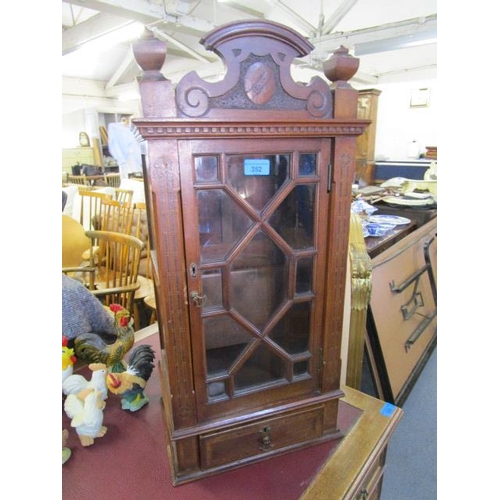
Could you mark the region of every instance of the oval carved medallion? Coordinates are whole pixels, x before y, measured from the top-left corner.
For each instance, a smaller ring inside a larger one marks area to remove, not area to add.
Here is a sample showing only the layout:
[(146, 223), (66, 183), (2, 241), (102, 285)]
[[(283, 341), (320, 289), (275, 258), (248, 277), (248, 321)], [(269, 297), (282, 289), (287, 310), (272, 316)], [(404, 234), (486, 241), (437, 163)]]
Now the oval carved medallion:
[(272, 69), (268, 66), (260, 62), (256, 62), (249, 67), (244, 79), (245, 92), (248, 97), (253, 103), (261, 105), (267, 102), (273, 96), (275, 89), (275, 82)]

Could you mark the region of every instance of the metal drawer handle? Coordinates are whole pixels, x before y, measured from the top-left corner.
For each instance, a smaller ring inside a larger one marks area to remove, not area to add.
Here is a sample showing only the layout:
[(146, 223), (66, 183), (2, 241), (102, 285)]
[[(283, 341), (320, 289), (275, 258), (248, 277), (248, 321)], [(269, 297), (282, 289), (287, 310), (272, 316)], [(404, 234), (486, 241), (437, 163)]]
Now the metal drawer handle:
[(362, 489), (359, 494), (357, 498), (360, 500), (366, 500), (368, 497), (369, 493), (366, 489)]
[(271, 442), (271, 438), (269, 434), (271, 430), (271, 427), (266, 426), (261, 431), (263, 435), (261, 439), (260, 440), (262, 446), (258, 448), (262, 451), (268, 451), (274, 447), (274, 446)]
[(437, 308), (428, 317), (424, 317), (424, 319), (414, 331), (406, 341), (404, 345), (405, 351), (407, 353), (411, 347), (412, 347), (428, 326), (437, 315)]
[(394, 280), (389, 283), (390, 289), (393, 293), (401, 293), (412, 284), (415, 282), (419, 283), (418, 282), (419, 277), (430, 269), (430, 263), (425, 265), (414, 273), (413, 275), (400, 285), (396, 287)]

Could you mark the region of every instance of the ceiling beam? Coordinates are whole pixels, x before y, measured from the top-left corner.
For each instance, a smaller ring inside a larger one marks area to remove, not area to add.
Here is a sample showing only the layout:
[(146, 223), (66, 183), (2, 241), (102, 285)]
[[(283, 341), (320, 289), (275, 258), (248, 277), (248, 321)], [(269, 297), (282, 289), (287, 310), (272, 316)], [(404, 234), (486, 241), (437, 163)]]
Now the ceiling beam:
[(99, 13), (89, 19), (78, 24), (71, 28), (64, 30), (62, 34), (62, 54), (63, 56), (76, 50), (84, 44), (93, 40), (103, 35), (132, 23), (132, 20), (106, 13)]
[(137, 63), (134, 56), (132, 48), (130, 47), (126, 55), (110, 79), (105, 86), (106, 90), (108, 90), (112, 87), (118, 82), (122, 75), (129, 71), (130, 67), (137, 67)]
[(356, 44), (366, 42), (392, 38), (407, 34), (412, 34), (429, 31), (437, 30), (437, 13), (426, 17), (409, 19), (404, 21), (386, 24), (374, 27), (357, 30), (334, 33), (310, 38), (310, 42), (318, 48), (321, 47), (321, 51), (329, 50), (332, 46), (334, 51), (338, 46), (343, 45), (350, 49)]
[(317, 28), (312, 25), (306, 20), (285, 4), (280, 0), (266, 0), (271, 4), (277, 7), (292, 17), (297, 24), (301, 29), (307, 33), (312, 36), (317, 34)]
[(197, 52), (173, 37), (165, 33), (157, 28), (154, 27), (149, 29), (156, 38), (170, 43), (178, 47), (181, 51), (198, 60), (202, 62), (207, 63), (211, 61), (211, 60), (203, 56)]
[(227, 6), (244, 13), (260, 19), (264, 19), (265, 15), (261, 12), (257, 11), (239, 3), (239, 2), (232, 0), (217, 0), (217, 3), (222, 5)]
[(198, 36), (198, 37), (215, 28), (214, 24), (204, 19), (194, 17), (187, 15), (173, 15), (169, 13), (158, 3), (151, 2), (147, 0), (63, 0), (67, 3), (118, 16), (140, 22), (147, 25), (161, 21), (166, 24), (170, 24), (175, 27), (177, 31)]
[(323, 25), (320, 29), (322, 34), (329, 34), (338, 24), (350, 11), (359, 0), (345, 0), (334, 12), (330, 17)]

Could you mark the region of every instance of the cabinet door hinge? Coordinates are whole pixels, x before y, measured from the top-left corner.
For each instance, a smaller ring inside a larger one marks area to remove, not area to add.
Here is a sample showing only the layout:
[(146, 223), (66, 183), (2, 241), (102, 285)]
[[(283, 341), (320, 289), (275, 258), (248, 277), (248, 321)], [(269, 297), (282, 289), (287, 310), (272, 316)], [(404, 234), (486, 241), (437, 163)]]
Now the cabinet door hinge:
[(328, 193), (331, 191), (332, 187), (332, 174), (333, 176), (332, 169), (332, 164), (330, 163), (328, 164), (327, 177), (327, 191)]

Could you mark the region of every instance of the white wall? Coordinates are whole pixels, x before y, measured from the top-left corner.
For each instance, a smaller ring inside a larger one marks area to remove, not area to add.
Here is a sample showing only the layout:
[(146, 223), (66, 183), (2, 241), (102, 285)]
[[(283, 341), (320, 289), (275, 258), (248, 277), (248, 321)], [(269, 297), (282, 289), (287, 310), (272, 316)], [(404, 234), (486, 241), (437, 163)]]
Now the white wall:
[[(419, 153), (425, 153), (425, 146), (438, 146), (437, 129), (438, 88), (436, 79), (413, 82), (382, 84), (369, 87), (381, 90), (379, 101), (375, 150), (375, 158), (399, 161), (413, 159), (409, 155), (409, 148), (412, 141), (417, 141)], [(88, 119), (92, 109), (95, 113), (109, 113), (140, 115), (140, 101), (121, 101), (116, 98), (105, 97), (105, 89), (96, 87), (92, 82), (78, 80), (79, 88), (72, 81), (70, 88), (63, 80), (62, 133), (62, 148), (78, 146), (78, 133), (85, 130), (91, 139), (94, 135), (94, 131)], [(421, 88), (430, 88), (430, 99), (428, 107), (409, 108), (412, 92)]]
[[(140, 101), (136, 100), (126, 101), (118, 99), (118, 93), (115, 95), (105, 88), (104, 82), (95, 82), (90, 80), (63, 78), (62, 83), (62, 148), (79, 147), (79, 133), (83, 131), (88, 134), (91, 144), (94, 137), (100, 140), (99, 133), (99, 126), (103, 124), (99, 122), (99, 113), (122, 114), (140, 116)], [(135, 88), (132, 84), (129, 88)]]
[[(375, 149), (375, 158), (399, 161), (413, 159), (409, 154), (409, 148), (412, 141), (417, 141), (419, 153), (425, 153), (425, 146), (438, 146), (437, 129), (437, 112), (438, 94), (437, 79), (419, 82), (386, 84), (371, 87), (382, 91), (379, 97), (379, 101)], [(430, 88), (430, 99), (428, 107), (410, 107), (410, 100), (412, 92), (422, 88)]]
[(73, 148), (79, 146), (79, 134), (81, 131), (85, 131), (85, 122), (83, 109), (82, 109), (65, 114), (62, 117), (62, 148)]

